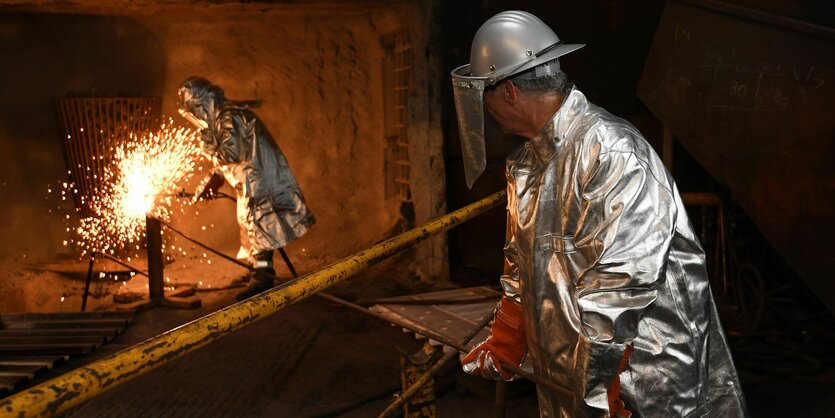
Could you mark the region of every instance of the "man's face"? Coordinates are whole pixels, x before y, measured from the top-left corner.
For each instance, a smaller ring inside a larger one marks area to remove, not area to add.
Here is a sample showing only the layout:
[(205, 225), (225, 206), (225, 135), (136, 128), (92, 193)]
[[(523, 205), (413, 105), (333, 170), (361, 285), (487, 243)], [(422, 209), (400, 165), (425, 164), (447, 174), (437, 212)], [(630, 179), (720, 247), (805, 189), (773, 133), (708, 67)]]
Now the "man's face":
[(498, 86), (485, 90), (484, 95), (484, 104), (487, 111), (497, 124), (502, 133), (507, 134), (517, 134), (513, 129), (513, 109), (506, 97), (507, 93), (506, 86), (499, 84)]

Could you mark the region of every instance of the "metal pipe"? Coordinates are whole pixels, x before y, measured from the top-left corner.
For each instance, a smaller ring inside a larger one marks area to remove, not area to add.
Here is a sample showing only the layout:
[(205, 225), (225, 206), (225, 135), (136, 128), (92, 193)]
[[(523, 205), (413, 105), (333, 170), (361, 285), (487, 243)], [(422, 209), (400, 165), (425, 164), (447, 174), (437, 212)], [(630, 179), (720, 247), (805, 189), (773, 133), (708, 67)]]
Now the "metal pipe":
[(296, 271), (287, 254), (283, 248), (279, 248), (278, 250), (284, 262), (287, 266), (291, 273), (294, 278), (295, 278), (299, 277)]
[(146, 215), (146, 243), (148, 259), (148, 267), (149, 295), (150, 300), (159, 300), (164, 298), (163, 262), (162, 255), (161, 220)]
[(112, 389), (261, 319), (351, 277), (365, 268), (432, 236), (449, 230), (505, 202), (506, 192), (501, 191), (449, 214), (352, 255), (323, 268), (246, 300), (210, 314), (65, 374), (0, 400), (0, 417), (37, 416), (55, 416), (108, 390)]
[(92, 251), (88, 267), (88, 269), (82, 301), (81, 310), (82, 312), (86, 310), (86, 306), (89, 293), (90, 284), (92, 279), (93, 267), (95, 261), (96, 253), (95, 251)]
[[(411, 324), (389, 317), (385, 316), (359, 305), (331, 295), (324, 292), (316, 293), (316, 296), (326, 300), (343, 306), (353, 310), (397, 325), (423, 335), (444, 345), (453, 348), (459, 352), (467, 354), (468, 348), (463, 344), (458, 343), (430, 330), (424, 329), (415, 329)], [(540, 385), (544, 386), (562, 396), (570, 398), (574, 394), (570, 390), (522, 369), (502, 362), (501, 366), (517, 375)], [(234, 263), (251, 271), (256, 271), (256, 269), (250, 265), (220, 252), (192, 238), (163, 221), (159, 221), (165, 226), (189, 241), (205, 249), (221, 256)], [(270, 276), (273, 280), (282, 280), (275, 275), (260, 270), (259, 273)]]
[[(385, 316), (359, 305), (331, 295), (324, 292), (319, 292), (315, 296), (346, 307), (353, 310), (397, 325), (429, 338), (465, 354), (469, 351), (465, 344), (458, 343), (428, 329), (416, 329), (410, 324), (392, 317)], [(512, 365), (501, 363), (502, 367), (521, 377), (543, 386), (562, 396), (570, 399), (573, 395), (572, 391), (534, 374)], [(189, 241), (205, 249), (221, 256), (251, 271), (257, 271), (253, 266), (228, 256), (190, 237), (161, 220), (165, 226)], [(267, 272), (259, 270), (259, 274), (264, 274), (275, 280), (281, 280), (281, 278)]]

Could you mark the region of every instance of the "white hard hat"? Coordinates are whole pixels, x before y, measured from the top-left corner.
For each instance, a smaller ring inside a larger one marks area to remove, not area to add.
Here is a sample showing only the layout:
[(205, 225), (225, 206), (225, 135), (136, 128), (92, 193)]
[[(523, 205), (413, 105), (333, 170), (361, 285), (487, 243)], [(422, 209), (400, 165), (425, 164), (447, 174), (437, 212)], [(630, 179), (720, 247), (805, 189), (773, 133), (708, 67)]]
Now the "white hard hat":
[(470, 56), (470, 77), (486, 77), (489, 85), (511, 76), (524, 72), (541, 64), (545, 64), (584, 46), (584, 44), (564, 44), (549, 26), (532, 14), (522, 11), (506, 11), (491, 17), (478, 30), (473, 39)]

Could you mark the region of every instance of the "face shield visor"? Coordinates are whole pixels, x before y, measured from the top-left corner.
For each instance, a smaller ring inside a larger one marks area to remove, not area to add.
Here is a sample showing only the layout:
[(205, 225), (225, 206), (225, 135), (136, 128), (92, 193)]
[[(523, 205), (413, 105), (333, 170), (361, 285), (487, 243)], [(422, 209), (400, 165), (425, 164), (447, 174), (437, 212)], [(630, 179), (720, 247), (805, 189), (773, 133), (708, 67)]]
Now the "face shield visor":
[(484, 91), (489, 78), (471, 76), (470, 63), (455, 69), (451, 72), (454, 96), (464, 163), (465, 175), (467, 186), (471, 189), (475, 181), (484, 171), (486, 167), (486, 155), (484, 131)]
[(198, 77), (189, 77), (182, 85), (179, 89), (178, 93), (179, 101), (179, 113), (190, 123), (198, 129), (203, 130), (207, 129), (210, 125), (216, 110), (223, 102), (223, 90), (212, 84), (208, 80)]

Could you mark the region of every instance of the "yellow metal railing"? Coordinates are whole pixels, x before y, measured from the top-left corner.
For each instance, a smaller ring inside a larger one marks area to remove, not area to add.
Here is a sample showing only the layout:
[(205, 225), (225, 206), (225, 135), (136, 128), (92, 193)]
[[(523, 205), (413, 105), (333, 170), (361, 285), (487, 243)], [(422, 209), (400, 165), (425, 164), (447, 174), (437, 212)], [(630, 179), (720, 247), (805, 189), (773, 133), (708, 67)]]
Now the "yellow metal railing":
[(359, 252), (323, 268), (261, 294), (205, 316), (172, 330), (149, 339), (122, 351), (0, 400), (0, 417), (50, 416), (59, 414), (90, 399), (229, 334), (346, 279), (367, 267), (434, 235), (447, 231), (505, 202), (506, 193), (501, 191), (442, 217)]

